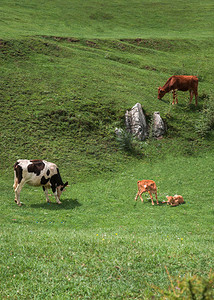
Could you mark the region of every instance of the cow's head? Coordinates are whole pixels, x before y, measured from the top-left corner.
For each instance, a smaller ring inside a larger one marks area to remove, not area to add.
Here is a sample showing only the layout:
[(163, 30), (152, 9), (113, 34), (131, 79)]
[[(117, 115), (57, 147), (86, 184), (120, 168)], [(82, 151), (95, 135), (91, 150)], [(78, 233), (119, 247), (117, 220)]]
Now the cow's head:
[(65, 189), (65, 188), (68, 184), (68, 182), (66, 182), (66, 183), (57, 187), (57, 195), (60, 200), (60, 197), (62, 193)]
[(158, 90), (158, 99), (160, 100), (166, 93), (166, 91), (161, 87), (159, 87)]

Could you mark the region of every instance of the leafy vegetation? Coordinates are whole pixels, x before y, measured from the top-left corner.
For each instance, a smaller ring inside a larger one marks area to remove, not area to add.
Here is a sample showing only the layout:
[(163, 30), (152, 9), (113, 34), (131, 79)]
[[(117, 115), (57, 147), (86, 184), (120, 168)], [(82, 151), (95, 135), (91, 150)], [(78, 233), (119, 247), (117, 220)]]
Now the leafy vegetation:
[[(29, 1), (6, 1), (1, 2), (0, 45), (1, 74), (0, 83), (1, 114), (0, 123), (0, 176), (2, 187), (0, 198), (2, 207), (0, 239), (1, 263), (1, 299), (68, 299), (72, 298), (97, 299), (142, 299), (182, 297), (188, 299), (200, 297), (212, 298), (213, 280), (213, 115), (213, 54), (214, 42), (212, 30), (213, 26), (213, 4), (211, 0), (189, 2), (179, 1), (179, 6), (168, 1), (99, 1)], [(71, 184), (62, 197), (63, 205), (47, 204), (41, 189), (25, 186), (21, 194), (21, 200), (24, 204), (20, 209), (13, 201), (13, 165), (18, 158), (41, 158), (58, 163), (63, 178)], [(125, 133), (117, 137), (115, 133), (115, 127), (124, 129), (124, 113), (138, 102), (142, 103), (148, 123), (154, 111), (159, 111), (168, 128), (167, 135), (161, 140), (156, 140), (151, 136), (142, 143)], [(188, 105), (189, 93), (178, 92), (179, 105), (171, 106), (172, 96), (168, 93), (161, 101), (157, 99), (157, 90), (172, 74), (186, 74), (197, 75), (199, 79), (199, 106)], [(182, 194), (186, 204), (173, 208), (163, 205), (153, 207), (145, 194), (144, 203), (134, 202), (138, 179), (154, 179), (158, 187), (158, 198), (163, 201), (166, 195)]]

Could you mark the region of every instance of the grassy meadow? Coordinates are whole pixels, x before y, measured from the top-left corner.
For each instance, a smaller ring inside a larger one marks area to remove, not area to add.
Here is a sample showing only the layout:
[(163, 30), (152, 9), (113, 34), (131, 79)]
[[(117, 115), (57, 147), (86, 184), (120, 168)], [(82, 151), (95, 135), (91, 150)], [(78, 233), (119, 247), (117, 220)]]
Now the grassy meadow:
[[(0, 266), (0, 299), (212, 299), (213, 295), (213, 161), (214, 149), (213, 145), (214, 111), (213, 84), (214, 65), (213, 60), (214, 41), (213, 32), (214, 8), (213, 1), (179, 1), (175, 3), (168, 1), (91, 1), (7, 1), (1, 0), (0, 45), (1, 74), (0, 81), (0, 177), (2, 185), (1, 195)], [(57, 163), (64, 181), (68, 181), (70, 185), (62, 195), (62, 204), (45, 203), (45, 196), (41, 188), (25, 186), (21, 193), (21, 201), (25, 204), (20, 208), (14, 203), (13, 180), (13, 165), (18, 158), (43, 159)], [(149, 123), (154, 111), (159, 111), (168, 128), (166, 136), (160, 140), (154, 140), (151, 135), (144, 143), (130, 138), (127, 149), (125, 139), (118, 141), (114, 132), (116, 127), (124, 128), (124, 113), (139, 101), (142, 105)], [(171, 106), (172, 94), (166, 94), (161, 102), (157, 97), (157, 89), (173, 74), (196, 75), (199, 79), (199, 105), (189, 104), (189, 93), (178, 92), (179, 105)], [(144, 203), (134, 201), (137, 190), (137, 182), (141, 179), (154, 179), (157, 185), (159, 201), (165, 200), (167, 195), (182, 194), (186, 203), (177, 207), (170, 207), (165, 204), (152, 206), (148, 194), (143, 195)]]

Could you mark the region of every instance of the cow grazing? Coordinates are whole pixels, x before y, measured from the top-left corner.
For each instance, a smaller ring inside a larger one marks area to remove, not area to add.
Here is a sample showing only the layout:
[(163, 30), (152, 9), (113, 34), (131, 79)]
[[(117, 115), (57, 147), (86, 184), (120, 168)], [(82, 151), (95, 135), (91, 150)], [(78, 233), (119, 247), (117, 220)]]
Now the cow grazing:
[(173, 100), (172, 104), (175, 104), (175, 100), (176, 98), (176, 103), (177, 105), (178, 101), (176, 93), (177, 90), (182, 91), (188, 91), (189, 89), (190, 95), (190, 99), (189, 103), (190, 105), (193, 97), (193, 93), (195, 96), (195, 104), (197, 107), (198, 89), (198, 78), (195, 76), (194, 76), (174, 75), (169, 78), (163, 87), (159, 87), (158, 90), (158, 98), (159, 100), (167, 93), (171, 91), (173, 92)]
[(183, 204), (184, 202), (184, 200), (182, 196), (180, 195), (176, 195), (172, 196), (166, 196), (167, 200), (168, 201), (164, 201), (161, 203), (167, 203), (167, 205), (176, 206), (180, 205), (178, 204)]
[(154, 203), (153, 199), (152, 194), (155, 194), (157, 204), (159, 204), (157, 197), (157, 188), (155, 182), (151, 180), (142, 180), (137, 182), (138, 188), (138, 192), (135, 198), (135, 201), (137, 201), (138, 195), (143, 203), (142, 193), (147, 192), (149, 193), (152, 203), (153, 206), (154, 204)]
[(42, 186), (46, 196), (46, 202), (50, 202), (48, 195), (48, 188), (51, 188), (58, 204), (61, 204), (60, 197), (63, 191), (68, 184), (68, 181), (64, 184), (61, 178), (58, 167), (53, 163), (42, 160), (18, 160), (14, 166), (14, 183), (13, 187), (15, 192), (15, 201), (20, 207), (21, 205), (20, 198), (20, 194), (21, 190), (25, 183), (26, 183), (32, 186)]

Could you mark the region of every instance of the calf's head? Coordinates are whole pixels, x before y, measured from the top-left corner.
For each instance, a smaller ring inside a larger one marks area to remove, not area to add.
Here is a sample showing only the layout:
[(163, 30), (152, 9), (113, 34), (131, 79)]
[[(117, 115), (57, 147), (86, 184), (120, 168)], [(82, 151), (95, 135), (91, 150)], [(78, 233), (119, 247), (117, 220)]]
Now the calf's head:
[(158, 90), (158, 99), (160, 100), (166, 93), (166, 92), (163, 88), (159, 87)]
[(57, 195), (60, 200), (60, 197), (62, 193), (65, 189), (66, 186), (68, 186), (68, 182), (66, 182), (66, 183), (57, 187)]
[(174, 197), (170, 196), (166, 196), (167, 200), (167, 204), (174, 204)]

